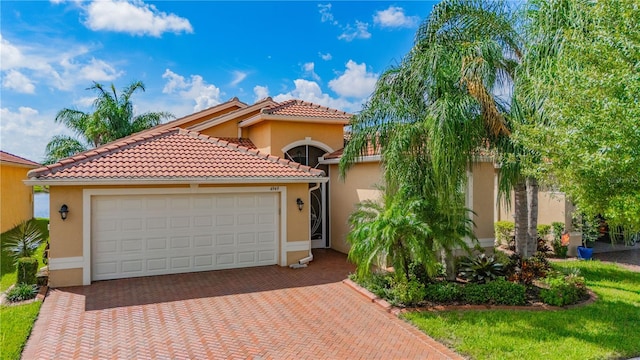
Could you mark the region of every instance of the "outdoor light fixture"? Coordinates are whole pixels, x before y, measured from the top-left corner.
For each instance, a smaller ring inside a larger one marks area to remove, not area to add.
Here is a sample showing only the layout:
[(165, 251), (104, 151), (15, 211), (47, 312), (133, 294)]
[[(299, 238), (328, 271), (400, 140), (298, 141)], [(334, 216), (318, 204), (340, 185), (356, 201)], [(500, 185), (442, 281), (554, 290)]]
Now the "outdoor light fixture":
[(63, 221), (66, 220), (67, 216), (69, 212), (68, 207), (66, 204), (63, 204), (60, 209), (59, 211), (61, 218)]
[(303, 200), (301, 198), (297, 198), (296, 203), (300, 212), (301, 210), (302, 212), (304, 203)]

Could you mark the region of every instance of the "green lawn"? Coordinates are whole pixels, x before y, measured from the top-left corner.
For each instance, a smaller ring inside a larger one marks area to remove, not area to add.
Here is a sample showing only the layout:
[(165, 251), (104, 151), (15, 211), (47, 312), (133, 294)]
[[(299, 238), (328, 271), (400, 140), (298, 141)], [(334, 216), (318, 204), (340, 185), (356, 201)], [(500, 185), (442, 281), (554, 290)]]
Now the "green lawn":
[(0, 306), (0, 359), (6, 360), (19, 359), (24, 346), (33, 326), (34, 322), (38, 315), (42, 303), (38, 301), (27, 304), (16, 306)]
[(546, 311), (521, 311), (511, 310), (430, 312), (405, 314), (405, 317), (429, 335), (453, 348), (458, 352), (474, 359), (580, 359), (621, 359), (640, 356), (640, 273), (628, 271), (617, 266), (596, 261), (564, 261), (552, 265), (559, 269), (579, 268), (589, 287), (598, 295), (598, 300), (593, 304), (568, 310)]
[[(3, 251), (2, 250), (0, 260), (0, 291), (5, 291), (16, 282), (17, 278), (14, 260)], [(35, 256), (39, 263), (39, 267), (45, 266), (42, 262), (42, 257), (46, 244), (45, 240), (37, 250)], [(35, 219), (45, 235), (45, 239), (48, 239), (49, 233), (47, 229), (48, 219)], [(0, 234), (0, 244), (2, 244), (3, 240), (7, 233), (2, 234)]]
[[(23, 348), (29, 335), (42, 303), (38, 301), (29, 304), (14, 306), (0, 306), (0, 359), (19, 359)], [(17, 278), (15, 265), (13, 259), (2, 251), (0, 262), (0, 291), (6, 291), (9, 287), (15, 283)], [(45, 240), (50, 236), (47, 229), (48, 219), (37, 219), (38, 226), (41, 228), (45, 235)], [(37, 249), (35, 257), (39, 260), (39, 266), (43, 267), (42, 256), (46, 243), (46, 241)], [(2, 242), (6, 233), (0, 234), (0, 245)]]

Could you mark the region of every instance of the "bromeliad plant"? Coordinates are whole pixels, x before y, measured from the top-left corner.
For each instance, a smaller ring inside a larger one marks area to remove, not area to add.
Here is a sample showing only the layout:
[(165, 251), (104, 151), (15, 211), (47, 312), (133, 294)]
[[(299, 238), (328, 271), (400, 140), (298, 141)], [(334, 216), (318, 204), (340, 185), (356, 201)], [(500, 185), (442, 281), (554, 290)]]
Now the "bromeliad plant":
[(505, 275), (504, 270), (504, 265), (500, 263), (493, 257), (488, 257), (483, 253), (474, 257), (468, 256), (459, 264), (459, 275), (460, 277), (473, 283), (479, 283), (483, 284), (494, 280)]

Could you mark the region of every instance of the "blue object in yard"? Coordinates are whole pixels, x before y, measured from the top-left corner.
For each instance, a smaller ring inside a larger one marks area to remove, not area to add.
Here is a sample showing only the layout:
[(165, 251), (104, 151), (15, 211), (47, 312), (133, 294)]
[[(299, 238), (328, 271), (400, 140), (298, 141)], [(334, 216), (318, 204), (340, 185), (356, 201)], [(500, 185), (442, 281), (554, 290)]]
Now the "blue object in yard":
[(581, 259), (585, 260), (589, 260), (592, 258), (593, 252), (593, 248), (589, 248), (581, 246), (578, 246), (577, 251), (578, 249), (578, 258)]

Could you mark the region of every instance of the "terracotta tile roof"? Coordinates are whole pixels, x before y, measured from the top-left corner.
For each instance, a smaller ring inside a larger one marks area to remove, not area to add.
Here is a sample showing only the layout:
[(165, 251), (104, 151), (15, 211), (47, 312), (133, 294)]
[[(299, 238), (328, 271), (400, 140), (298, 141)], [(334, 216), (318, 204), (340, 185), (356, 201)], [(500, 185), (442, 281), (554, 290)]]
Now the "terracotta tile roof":
[(254, 143), (248, 138), (238, 138), (222, 137), (218, 137), (217, 139), (241, 146), (243, 146), (249, 149), (256, 149), (256, 147)]
[(327, 118), (347, 120), (348, 121), (353, 115), (339, 110), (338, 110), (322, 106), (312, 103), (300, 100), (293, 99), (274, 105), (266, 107), (260, 111), (264, 114), (287, 116), (316, 117), (321, 118)]
[(12, 154), (2, 151), (0, 151), (0, 160), (1, 162), (5, 162), (28, 166), (33, 167), (39, 167), (42, 165), (40, 164), (32, 161)]
[(264, 179), (304, 179), (324, 176), (324, 172), (316, 169), (273, 156), (233, 143), (182, 129), (170, 129), (154, 133), (147, 133), (82, 153), (54, 164), (30, 171), (28, 177), (40, 180), (155, 180), (188, 179), (209, 180), (227, 178), (235, 179), (239, 178)]

